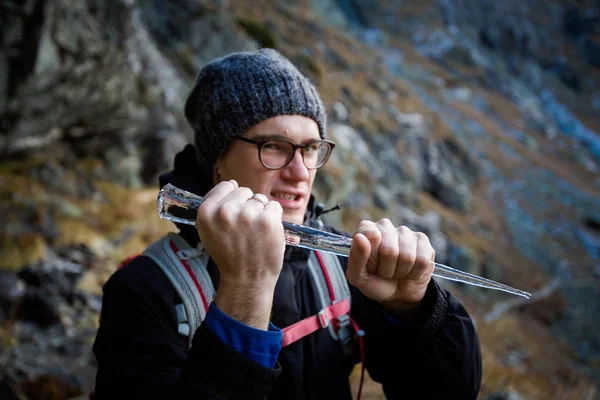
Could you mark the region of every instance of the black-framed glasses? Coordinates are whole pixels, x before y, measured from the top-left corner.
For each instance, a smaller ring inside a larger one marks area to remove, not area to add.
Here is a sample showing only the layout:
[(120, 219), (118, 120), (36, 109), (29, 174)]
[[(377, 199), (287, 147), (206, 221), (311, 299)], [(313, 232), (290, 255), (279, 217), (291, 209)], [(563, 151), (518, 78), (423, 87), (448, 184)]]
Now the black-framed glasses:
[(259, 159), (265, 168), (274, 170), (283, 168), (291, 162), (297, 149), (300, 149), (304, 164), (307, 169), (317, 169), (322, 167), (327, 162), (332, 151), (335, 146), (334, 142), (326, 140), (315, 140), (305, 144), (299, 145), (285, 138), (279, 138), (263, 140), (259, 141), (242, 137), (236, 137), (234, 138), (257, 146)]

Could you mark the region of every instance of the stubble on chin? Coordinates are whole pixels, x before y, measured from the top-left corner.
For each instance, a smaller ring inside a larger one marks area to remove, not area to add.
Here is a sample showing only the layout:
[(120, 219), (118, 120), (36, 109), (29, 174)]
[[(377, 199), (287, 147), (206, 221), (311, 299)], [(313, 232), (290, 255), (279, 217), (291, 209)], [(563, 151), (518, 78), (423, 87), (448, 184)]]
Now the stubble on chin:
[(283, 217), (282, 219), (283, 221), (295, 224), (300, 225), (303, 223), (303, 218), (300, 218), (298, 214), (294, 213), (286, 213), (286, 210), (284, 209)]

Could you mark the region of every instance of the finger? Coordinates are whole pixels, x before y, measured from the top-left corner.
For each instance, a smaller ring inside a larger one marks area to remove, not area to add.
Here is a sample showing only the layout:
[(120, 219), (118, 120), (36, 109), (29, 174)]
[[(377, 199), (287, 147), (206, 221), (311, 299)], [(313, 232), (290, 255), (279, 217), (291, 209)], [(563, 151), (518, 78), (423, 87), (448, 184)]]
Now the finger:
[[(223, 198), (221, 200), (219, 204), (221, 206), (227, 203), (231, 203), (237, 205), (244, 205), (254, 194), (252, 190), (246, 187), (239, 187), (228, 194)], [(261, 203), (260, 201), (256, 201), (257, 203)]]
[(242, 205), (242, 209), (240, 214), (240, 218), (241, 222), (253, 223), (254, 219), (261, 214), (264, 210), (269, 201), (267, 196), (259, 193), (255, 193), (244, 203)]
[[(263, 214), (271, 221), (277, 221), (278, 225), (277, 226), (281, 231), (283, 235), (284, 232), (284, 228), (282, 223), (283, 219), (283, 208), (278, 201), (269, 201), (264, 208)], [(285, 244), (294, 246), (300, 244), (300, 235), (292, 234), (285, 234)]]
[(216, 185), (204, 196), (200, 206), (198, 210), (202, 209), (207, 212), (214, 209), (225, 197), (238, 188), (238, 183), (234, 180), (220, 182)]
[(371, 243), (366, 236), (361, 233), (355, 233), (353, 237), (349, 254), (348, 265), (346, 273), (347, 278), (350, 283), (357, 287), (360, 287), (362, 282), (368, 279), (368, 273), (366, 267), (371, 251)]
[(415, 263), (417, 254), (417, 239), (414, 232), (405, 226), (402, 226), (397, 229), (398, 235), (399, 252), (397, 261), (395, 278), (400, 279), (405, 279), (410, 273)]
[(283, 234), (284, 229), (282, 224), (283, 214), (283, 209), (280, 203), (276, 201), (269, 201), (266, 206), (264, 206), (262, 213), (263, 218), (261, 220), (278, 230)]
[[(285, 251), (286, 244), (290, 244), (284, 234), (282, 221), (283, 219), (283, 207), (276, 201), (269, 201), (264, 207), (259, 216), (257, 229), (264, 229), (269, 232), (278, 232), (280, 242), (275, 242), (281, 246), (280, 250)], [(272, 249), (277, 250), (277, 245), (273, 245)], [(301, 243), (299, 238), (294, 244)]]
[(260, 226), (254, 225), (261, 222), (266, 222), (267, 218), (262, 215), (267, 204), (253, 196), (240, 205), (239, 214), (238, 218), (237, 223), (242, 225), (255, 227), (257, 230), (263, 228)]
[(264, 212), (276, 216), (281, 220), (283, 215), (283, 209), (280, 203), (276, 201), (269, 201), (264, 208)]
[(239, 217), (243, 210), (244, 212), (244, 206), (247, 201), (254, 193), (248, 188), (244, 187), (240, 187), (231, 192), (223, 198), (221, 200), (214, 208), (210, 207), (213, 214), (209, 216), (210, 220), (216, 223), (216, 227), (220, 226), (224, 228), (240, 223), (251, 224), (252, 220), (252, 215), (259, 211), (246, 210), (244, 218), (240, 222)]
[(417, 241), (417, 253), (415, 263), (410, 273), (407, 277), (407, 279), (416, 280), (422, 280), (430, 277), (433, 272), (433, 266), (432, 262), (435, 258), (435, 251), (431, 245), (429, 238), (424, 234), (419, 232), (415, 234)]
[(389, 219), (383, 219), (376, 224), (382, 235), (381, 243), (380, 243), (378, 251), (378, 261), (377, 274), (383, 278), (389, 279), (394, 277), (396, 272), (399, 251), (398, 232)]
[(256, 193), (251, 196), (251, 198), (246, 201), (250, 203), (254, 202), (258, 202), (263, 206), (259, 209), (262, 211), (269, 201), (268, 197), (263, 194), (259, 193)]
[(382, 236), (381, 232), (375, 223), (371, 221), (364, 220), (359, 223), (356, 233), (362, 234), (370, 243), (370, 252), (366, 267), (368, 273), (373, 274), (377, 274), (378, 262), (378, 250), (381, 242)]
[(200, 231), (202, 226), (209, 222), (212, 218), (214, 211), (218, 206), (222, 199), (238, 188), (238, 183), (234, 180), (220, 182), (214, 186), (204, 197), (198, 209), (196, 219), (195, 226), (198, 231)]
[(241, 209), (240, 218), (246, 216), (252, 219), (262, 213), (269, 200), (265, 201), (261, 198), (254, 194), (241, 205)]

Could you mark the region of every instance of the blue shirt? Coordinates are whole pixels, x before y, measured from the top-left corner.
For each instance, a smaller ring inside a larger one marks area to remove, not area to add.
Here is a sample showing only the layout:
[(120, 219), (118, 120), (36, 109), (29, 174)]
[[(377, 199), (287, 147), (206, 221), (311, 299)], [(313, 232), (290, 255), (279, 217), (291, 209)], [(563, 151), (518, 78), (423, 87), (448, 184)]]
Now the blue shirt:
[(282, 330), (270, 323), (268, 330), (257, 329), (244, 324), (230, 317), (221, 311), (213, 302), (210, 305), (206, 316), (203, 322), (218, 336), (221, 341), (252, 360), (268, 368), (273, 368), (275, 364), (282, 346), (282, 341), (283, 335)]
[[(283, 335), (282, 330), (270, 323), (267, 331), (254, 328), (233, 319), (221, 311), (213, 302), (209, 307), (204, 323), (218, 336), (221, 341), (252, 360), (268, 368), (273, 368), (280, 352), (282, 347), (282, 339)], [(399, 325), (400, 321), (384, 312), (384, 314), (392, 324)]]

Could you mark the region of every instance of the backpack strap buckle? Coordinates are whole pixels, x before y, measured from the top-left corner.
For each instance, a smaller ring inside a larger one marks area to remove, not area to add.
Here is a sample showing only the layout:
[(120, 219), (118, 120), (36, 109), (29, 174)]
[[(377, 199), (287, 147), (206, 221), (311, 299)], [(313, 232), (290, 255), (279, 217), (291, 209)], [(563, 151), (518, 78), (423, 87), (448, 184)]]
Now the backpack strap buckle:
[(329, 326), (331, 321), (332, 320), (350, 312), (350, 302), (348, 298), (345, 298), (329, 306), (322, 309), (316, 314), (299, 321), (283, 329), (283, 338), (282, 345), (286, 346), (318, 330)]
[(329, 309), (325, 308), (321, 310), (320, 310), (317, 315), (321, 328), (325, 328), (329, 326), (331, 320), (329, 315), (328, 314), (328, 310)]
[(199, 256), (199, 252), (195, 249), (182, 249), (177, 252), (177, 257), (181, 260), (187, 260), (195, 258)]

